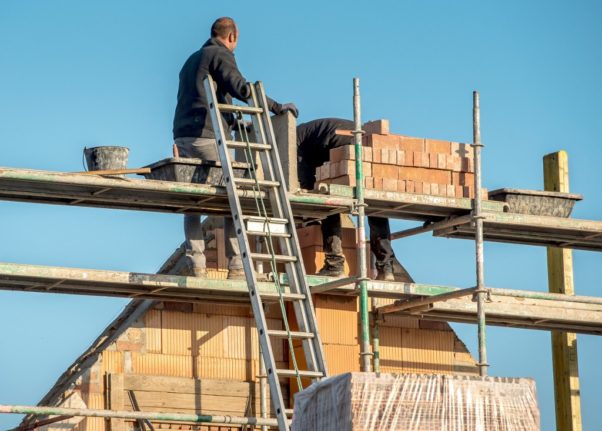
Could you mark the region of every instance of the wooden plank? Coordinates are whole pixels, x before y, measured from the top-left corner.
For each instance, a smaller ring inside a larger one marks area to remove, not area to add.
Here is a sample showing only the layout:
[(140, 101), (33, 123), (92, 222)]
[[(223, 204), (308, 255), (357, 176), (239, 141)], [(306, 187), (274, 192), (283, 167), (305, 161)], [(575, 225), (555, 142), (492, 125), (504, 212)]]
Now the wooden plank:
[[(124, 378), (124, 374), (117, 374), (113, 373), (107, 375), (109, 409), (123, 411), (125, 406)], [(110, 431), (126, 431), (125, 421), (121, 419), (110, 418)]]
[(206, 379), (196, 379), (162, 376), (154, 376), (135, 374), (127, 374), (124, 379), (124, 386), (126, 390), (143, 391), (159, 391), (167, 393), (194, 394), (232, 396), (242, 396), (249, 393), (250, 389), (254, 388), (255, 384), (251, 382), (243, 382), (228, 380)]
[[(578, 368), (577, 345), (576, 334), (562, 331), (553, 331), (551, 337), (556, 409), (556, 426), (558, 431), (581, 431), (582, 427), (580, 399), (580, 388)], [(547, 255), (549, 292), (574, 295), (572, 253), (570, 249), (548, 247)], [(544, 187), (546, 191), (569, 193), (569, 178), (568, 155), (564, 150), (544, 156)]]

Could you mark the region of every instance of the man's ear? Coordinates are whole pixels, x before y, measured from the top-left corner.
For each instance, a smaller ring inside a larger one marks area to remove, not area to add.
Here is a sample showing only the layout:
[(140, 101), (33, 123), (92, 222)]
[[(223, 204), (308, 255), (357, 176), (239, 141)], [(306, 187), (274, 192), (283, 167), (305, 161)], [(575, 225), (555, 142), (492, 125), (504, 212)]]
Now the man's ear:
[(230, 32), (228, 36), (228, 40), (231, 44), (232, 43), (236, 41), (236, 34), (234, 32)]

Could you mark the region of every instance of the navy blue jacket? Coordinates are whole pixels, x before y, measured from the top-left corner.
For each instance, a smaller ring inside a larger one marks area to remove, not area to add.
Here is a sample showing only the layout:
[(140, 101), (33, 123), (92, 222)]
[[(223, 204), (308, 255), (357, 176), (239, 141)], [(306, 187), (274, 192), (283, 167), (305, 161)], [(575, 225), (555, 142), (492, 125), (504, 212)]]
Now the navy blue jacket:
[[(211, 138), (215, 137), (211, 122), (207, 99), (204, 88), (203, 81), (207, 75), (211, 75), (216, 84), (216, 95), (219, 103), (232, 104), (232, 97), (246, 102), (250, 94), (249, 85), (238, 69), (233, 53), (229, 50), (217, 39), (211, 38), (203, 45), (201, 49), (191, 55), (185, 63), (180, 72), (177, 102), (173, 124), (173, 138), (186, 137), (194, 137)], [(268, 108), (273, 112), (278, 113), (282, 106), (268, 97)], [(230, 129), (234, 121), (233, 114), (224, 114), (224, 121)]]

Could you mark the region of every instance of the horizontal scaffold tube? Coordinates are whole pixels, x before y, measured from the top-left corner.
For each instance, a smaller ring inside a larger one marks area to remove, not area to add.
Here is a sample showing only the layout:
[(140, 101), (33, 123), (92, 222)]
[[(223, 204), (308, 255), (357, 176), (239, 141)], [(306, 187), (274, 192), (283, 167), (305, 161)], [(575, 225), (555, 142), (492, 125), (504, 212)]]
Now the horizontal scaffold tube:
[(12, 405), (0, 405), (0, 413), (28, 414), (37, 415), (59, 415), (112, 418), (131, 419), (135, 420), (142, 419), (161, 421), (228, 424), (243, 425), (270, 426), (277, 427), (277, 419), (267, 419), (252, 417), (223, 416), (169, 413), (153, 412), (142, 412), (102, 410), (36, 406)]

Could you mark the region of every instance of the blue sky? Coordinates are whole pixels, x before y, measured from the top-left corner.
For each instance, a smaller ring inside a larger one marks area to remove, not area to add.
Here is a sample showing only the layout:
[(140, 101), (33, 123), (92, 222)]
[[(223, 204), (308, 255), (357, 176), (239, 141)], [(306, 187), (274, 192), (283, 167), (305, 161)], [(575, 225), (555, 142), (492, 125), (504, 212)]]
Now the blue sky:
[[(81, 149), (96, 145), (128, 145), (132, 168), (170, 156), (171, 126), (179, 70), (184, 60), (206, 40), (212, 20), (227, 14), (237, 19), (242, 34), (236, 54), (240, 68), (249, 80), (262, 80), (273, 99), (298, 104), (301, 122), (325, 116), (351, 117), (352, 77), (360, 76), (364, 119), (388, 118), (395, 133), (470, 142), (472, 89), (481, 92), (484, 185), (490, 189), (502, 187), (542, 188), (542, 155), (561, 149), (569, 152), (572, 190), (586, 196), (575, 208), (575, 218), (602, 219), (600, 120), (602, 116), (602, 4), (594, 1), (516, 1), (494, 2), (463, 1), (283, 2), (115, 1), (93, 2), (65, 1), (42, 2), (6, 0), (0, 3), (0, 166), (72, 171), (81, 169)], [(172, 215), (0, 202), (0, 261), (104, 269), (154, 272), (182, 240), (181, 217)], [(1, 353), (0, 358), (0, 403), (36, 404), (58, 377), (127, 303), (118, 299), (0, 292)], [(550, 345), (548, 332), (488, 328), (491, 375), (535, 377), (544, 431), (554, 427)], [(473, 245), (470, 241), (437, 239), (424, 236), (397, 241), (395, 252), (417, 281), (470, 287), (474, 282)], [(486, 243), (486, 284), (516, 289), (547, 290), (544, 248)], [(602, 423), (602, 410), (598, 409), (602, 379), (598, 358), (602, 355), (601, 339), (591, 336), (578, 336), (584, 430)], [(581, 295), (598, 295), (597, 284), (602, 276), (600, 253), (574, 252), (575, 290)], [(476, 353), (475, 326), (454, 325), (471, 350)], [(17, 424), (18, 416), (0, 416), (0, 429)], [(394, 221), (393, 229), (413, 224)]]

